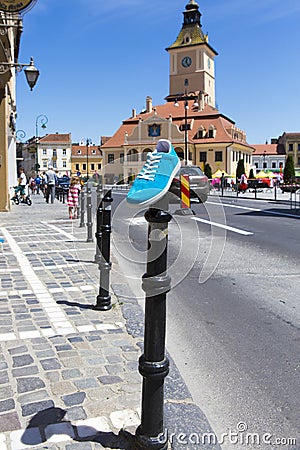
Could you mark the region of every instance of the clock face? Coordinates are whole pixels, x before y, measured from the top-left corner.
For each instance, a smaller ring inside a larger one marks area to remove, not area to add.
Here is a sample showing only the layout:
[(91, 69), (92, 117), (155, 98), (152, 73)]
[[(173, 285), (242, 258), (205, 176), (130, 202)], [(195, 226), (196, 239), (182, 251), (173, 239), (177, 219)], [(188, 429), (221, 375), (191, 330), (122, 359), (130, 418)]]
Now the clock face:
[(23, 10), (29, 6), (32, 3), (36, 2), (36, 0), (0, 0), (0, 11), (9, 12), (18, 12)]
[(185, 56), (182, 60), (181, 62), (182, 66), (186, 68), (190, 66), (192, 64), (192, 60), (189, 56)]

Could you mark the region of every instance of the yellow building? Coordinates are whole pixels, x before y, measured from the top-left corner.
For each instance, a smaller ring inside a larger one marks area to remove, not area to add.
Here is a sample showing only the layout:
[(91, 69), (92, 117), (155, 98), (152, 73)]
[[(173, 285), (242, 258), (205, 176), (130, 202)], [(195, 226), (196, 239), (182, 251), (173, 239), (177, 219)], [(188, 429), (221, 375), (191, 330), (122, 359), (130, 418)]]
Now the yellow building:
[(81, 177), (87, 177), (98, 176), (102, 175), (102, 152), (100, 146), (92, 145), (87, 145), (82, 143), (80, 144), (72, 144), (71, 168), (72, 174), (80, 173)]

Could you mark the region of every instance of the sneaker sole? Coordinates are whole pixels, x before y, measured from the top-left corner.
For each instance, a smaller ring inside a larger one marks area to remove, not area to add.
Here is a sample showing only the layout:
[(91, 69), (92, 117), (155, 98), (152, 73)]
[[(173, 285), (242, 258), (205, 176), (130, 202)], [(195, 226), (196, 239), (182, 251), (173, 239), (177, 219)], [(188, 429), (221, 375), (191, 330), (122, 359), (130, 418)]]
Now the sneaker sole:
[(143, 202), (137, 203), (127, 203), (131, 206), (142, 206), (146, 207), (151, 205), (154, 203), (155, 203), (165, 195), (169, 189), (171, 185), (173, 179), (176, 174), (179, 170), (181, 166), (181, 162), (179, 160), (176, 166), (173, 170), (170, 176), (169, 181), (165, 187), (162, 191), (154, 197), (151, 198)]

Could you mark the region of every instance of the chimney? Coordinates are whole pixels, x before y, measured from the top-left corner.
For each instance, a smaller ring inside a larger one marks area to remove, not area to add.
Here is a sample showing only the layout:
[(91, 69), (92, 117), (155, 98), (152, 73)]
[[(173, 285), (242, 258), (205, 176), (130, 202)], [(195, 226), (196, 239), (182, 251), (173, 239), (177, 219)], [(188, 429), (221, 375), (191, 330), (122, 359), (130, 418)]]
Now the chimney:
[(152, 111), (152, 97), (148, 96), (146, 98), (146, 111), (147, 113), (151, 113)]
[(136, 116), (136, 109), (132, 109), (132, 118), (135, 118)]

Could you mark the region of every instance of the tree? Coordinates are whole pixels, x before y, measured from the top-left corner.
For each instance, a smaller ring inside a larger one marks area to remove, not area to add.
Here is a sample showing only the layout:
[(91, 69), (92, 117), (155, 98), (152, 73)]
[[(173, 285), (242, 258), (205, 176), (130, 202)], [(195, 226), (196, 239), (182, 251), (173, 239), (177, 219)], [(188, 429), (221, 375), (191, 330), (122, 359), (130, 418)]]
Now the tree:
[(255, 177), (253, 169), (250, 169), (249, 176), (250, 179), (256, 178)]
[(208, 179), (212, 179), (212, 171), (211, 167), (207, 162), (204, 167), (204, 173), (207, 177)]
[(240, 159), (238, 162), (236, 172), (236, 176), (239, 180), (241, 177), (245, 172), (244, 159)]
[(283, 175), (284, 182), (290, 182), (293, 177), (295, 177), (295, 173), (294, 162), (292, 155), (288, 155), (287, 160), (286, 158), (285, 165)]

